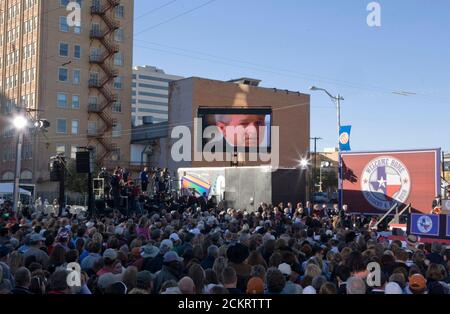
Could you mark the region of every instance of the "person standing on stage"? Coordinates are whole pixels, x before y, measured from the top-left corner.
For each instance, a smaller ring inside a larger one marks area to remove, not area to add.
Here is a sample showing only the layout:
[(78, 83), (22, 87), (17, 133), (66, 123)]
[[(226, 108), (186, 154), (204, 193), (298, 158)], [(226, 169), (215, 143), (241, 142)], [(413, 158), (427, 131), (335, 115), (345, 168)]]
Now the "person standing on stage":
[(119, 170), (116, 170), (111, 178), (111, 183), (110, 181), (111, 188), (111, 192), (114, 203), (114, 209), (119, 209), (120, 203), (120, 184), (121, 180)]
[(141, 188), (142, 193), (146, 193), (148, 188), (149, 180), (149, 176), (148, 169), (146, 166), (140, 174)]

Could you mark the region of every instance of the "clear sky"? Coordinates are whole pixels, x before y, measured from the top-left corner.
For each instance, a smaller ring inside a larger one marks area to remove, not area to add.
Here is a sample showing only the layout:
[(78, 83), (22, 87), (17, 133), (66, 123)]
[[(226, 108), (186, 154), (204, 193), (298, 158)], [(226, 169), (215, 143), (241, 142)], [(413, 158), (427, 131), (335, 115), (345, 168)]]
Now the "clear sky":
[[(310, 93), (308, 87), (314, 85), (328, 89), (333, 94), (341, 93), (345, 98), (342, 107), (342, 123), (354, 126), (351, 141), (353, 151), (370, 150), (428, 148), (442, 147), (446, 151), (450, 151), (450, 0), (381, 0), (381, 28), (371, 28), (366, 24), (368, 0), (139, 0), (135, 0), (135, 36), (134, 65), (155, 65), (170, 74), (225, 80), (241, 77), (254, 77), (262, 80), (262, 86)], [(319, 148), (337, 146), (336, 110), (329, 98), (317, 92), (312, 94), (311, 113), (312, 124), (311, 135), (324, 138), (319, 144)], [(411, 92), (416, 95), (402, 96), (392, 93), (399, 91)]]

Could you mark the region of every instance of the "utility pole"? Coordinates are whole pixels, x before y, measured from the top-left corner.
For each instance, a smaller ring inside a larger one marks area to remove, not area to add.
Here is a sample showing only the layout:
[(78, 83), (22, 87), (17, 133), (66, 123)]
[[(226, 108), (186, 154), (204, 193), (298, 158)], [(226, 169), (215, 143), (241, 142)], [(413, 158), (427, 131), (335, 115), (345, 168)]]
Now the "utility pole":
[(445, 181), (446, 179), (445, 163), (445, 153), (444, 151), (440, 152), (442, 153), (442, 164), (441, 162), (442, 168), (442, 176), (444, 179)]
[(326, 93), (330, 98), (336, 106), (337, 111), (338, 143), (338, 178), (339, 200), (339, 209), (342, 210), (343, 200), (343, 170), (342, 159), (340, 147), (340, 141), (341, 119), (341, 102), (345, 99), (340, 94), (334, 96), (324, 88), (320, 88), (313, 86), (309, 88), (312, 91), (321, 91)]

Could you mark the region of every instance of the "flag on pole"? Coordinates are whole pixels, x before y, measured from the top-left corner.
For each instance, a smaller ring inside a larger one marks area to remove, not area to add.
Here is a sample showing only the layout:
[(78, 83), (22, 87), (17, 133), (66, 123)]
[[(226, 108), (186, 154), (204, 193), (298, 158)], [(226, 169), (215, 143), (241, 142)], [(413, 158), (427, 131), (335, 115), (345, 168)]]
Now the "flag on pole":
[(340, 129), (340, 134), (339, 141), (340, 151), (349, 151), (351, 150), (350, 143), (350, 138), (351, 130), (352, 126), (342, 126)]

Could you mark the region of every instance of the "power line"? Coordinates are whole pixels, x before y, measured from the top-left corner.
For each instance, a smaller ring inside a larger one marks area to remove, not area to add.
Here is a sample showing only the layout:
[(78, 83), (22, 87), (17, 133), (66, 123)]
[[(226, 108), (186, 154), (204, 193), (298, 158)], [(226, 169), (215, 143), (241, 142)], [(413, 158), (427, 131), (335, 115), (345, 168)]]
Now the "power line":
[(193, 8), (189, 10), (183, 12), (177, 15), (159, 23), (144, 29), (135, 34), (135, 36), (156, 28), (160, 26), (168, 23), (174, 20), (191, 13), (214, 2), (218, 0), (211, 0), (207, 2)]
[(160, 6), (150, 10), (151, 11), (148, 11), (139, 16), (134, 18), (134, 22), (135, 21), (149, 15), (158, 11), (178, 1), (179, 0), (172, 0)]
[[(236, 67), (245, 68), (256, 71), (288, 77), (307, 79), (308, 80), (343, 86), (355, 89), (361, 89), (369, 91), (376, 91), (382, 94), (400, 96), (417, 96), (438, 98), (448, 101), (450, 98), (444, 96), (434, 95), (423, 92), (412, 92), (402, 91), (400, 92), (394, 88), (390, 88), (373, 85), (368, 85), (364, 86), (348, 81), (340, 80), (333, 78), (306, 73), (296, 71), (273, 67), (261, 64), (230, 58), (192, 50), (165, 45), (139, 39), (135, 39), (135, 40), (153, 45), (195, 54), (197, 55), (176, 52), (169, 50), (138, 45), (135, 44), (135, 47), (139, 47), (145, 49), (163, 52), (184, 57), (226, 65)], [(232, 62), (232, 63), (220, 61), (222, 60)], [(197, 56), (198, 55), (206, 56), (205, 57)], [(242, 66), (238, 64), (244, 64)]]

